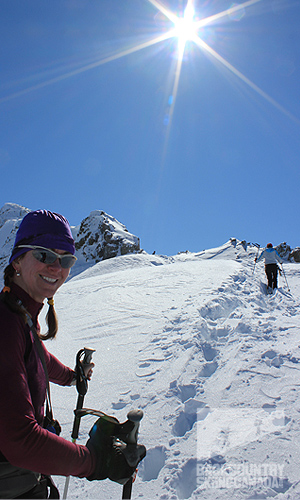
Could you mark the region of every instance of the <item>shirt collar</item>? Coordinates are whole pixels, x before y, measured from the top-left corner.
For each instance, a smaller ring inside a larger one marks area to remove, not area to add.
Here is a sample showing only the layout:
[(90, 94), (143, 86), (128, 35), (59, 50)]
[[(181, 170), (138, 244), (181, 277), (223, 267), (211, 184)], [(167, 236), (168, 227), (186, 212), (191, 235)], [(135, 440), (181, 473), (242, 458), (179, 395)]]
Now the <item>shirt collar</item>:
[(11, 283), (10, 287), (11, 289), (11, 293), (21, 300), (22, 303), (31, 316), (32, 318), (36, 318), (40, 312), (43, 307), (43, 303), (36, 302), (27, 292), (15, 283)]

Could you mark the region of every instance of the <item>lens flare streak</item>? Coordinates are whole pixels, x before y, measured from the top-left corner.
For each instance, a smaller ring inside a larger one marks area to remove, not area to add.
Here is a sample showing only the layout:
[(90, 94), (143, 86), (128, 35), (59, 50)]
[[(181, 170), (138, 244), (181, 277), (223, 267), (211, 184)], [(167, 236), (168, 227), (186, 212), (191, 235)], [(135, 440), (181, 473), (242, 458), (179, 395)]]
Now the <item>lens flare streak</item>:
[(150, 3), (166, 16), (169, 20), (173, 22), (175, 25), (179, 18), (173, 12), (168, 9), (162, 4), (156, 0), (148, 0), (149, 2)]
[(121, 51), (63, 74), (49, 79), (4, 97), (0, 98), (0, 104), (43, 88), (50, 85), (58, 83), (62, 81), (116, 60), (165, 41), (171, 38), (178, 38), (177, 62), (174, 74), (174, 81), (172, 93), (172, 101), (169, 114), (168, 129), (170, 129), (178, 92), (181, 70), (187, 42), (192, 41), (202, 50), (208, 53), (253, 90), (280, 111), (298, 123), (300, 123), (300, 121), (238, 70), (226, 60), (204, 41), (197, 33), (199, 29), (222, 19), (253, 5), (263, 0), (250, 0), (213, 15), (200, 20), (195, 20), (194, 0), (187, 0), (187, 4), (183, 16), (179, 16), (166, 7), (159, 0), (146, 0), (151, 4), (173, 23), (173, 27), (160, 35)]
[(88, 64), (81, 67), (75, 70), (67, 72), (62, 75), (52, 78), (40, 83), (22, 90), (14, 93), (6, 97), (0, 98), (0, 104), (8, 101), (15, 98), (20, 97), (34, 91), (62, 81), (80, 74), (87, 71), (129, 55), (146, 48), (156, 44), (164, 41), (172, 37), (172, 32), (169, 31), (161, 35), (142, 43), (102, 59), (93, 63)]
[(174, 112), (178, 90), (182, 63), (186, 46), (186, 42), (189, 40), (193, 41), (199, 48), (207, 52), (259, 95), (281, 112), (297, 123), (300, 123), (300, 120), (282, 106), (243, 74), (219, 54), (198, 36), (197, 32), (199, 29), (238, 12), (263, 0), (248, 0), (241, 4), (236, 5), (219, 13), (197, 21), (194, 20), (194, 15), (193, 0), (188, 0), (184, 15), (181, 19), (156, 0), (147, 0), (156, 7), (170, 20), (174, 23), (175, 27), (171, 32), (171, 37), (178, 37), (178, 60), (174, 77), (173, 94), (173, 98), (169, 116), (168, 127), (170, 128)]
[(280, 111), (290, 118), (295, 121), (300, 122), (295, 116), (290, 113), (265, 92), (232, 65), (225, 59), (220, 55), (201, 39), (197, 36), (194, 40), (197, 45), (209, 53), (217, 60), (220, 62), (235, 75), (239, 78), (253, 90), (275, 107)]
[(249, 0), (241, 4), (237, 5), (236, 5), (226, 10), (196, 22), (196, 28), (198, 29), (202, 27), (206, 26), (216, 21), (225, 17), (226, 16), (230, 16), (235, 13), (246, 8), (251, 6), (261, 1), (262, 0)]

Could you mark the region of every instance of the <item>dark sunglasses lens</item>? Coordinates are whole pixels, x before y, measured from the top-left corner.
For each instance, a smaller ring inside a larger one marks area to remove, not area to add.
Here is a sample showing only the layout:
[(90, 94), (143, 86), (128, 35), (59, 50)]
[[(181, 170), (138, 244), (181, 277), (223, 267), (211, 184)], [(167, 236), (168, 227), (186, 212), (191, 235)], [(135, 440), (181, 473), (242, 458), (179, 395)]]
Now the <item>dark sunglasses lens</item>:
[(57, 258), (56, 255), (49, 251), (45, 250), (33, 250), (33, 254), (34, 258), (38, 260), (39, 262), (47, 264), (51, 264), (55, 262)]
[[(33, 250), (33, 256), (40, 262), (46, 264), (52, 264), (58, 259), (57, 255), (49, 250), (45, 249), (46, 250), (41, 250), (35, 249), (37, 250)], [(59, 257), (61, 267), (65, 269), (69, 269), (70, 268), (75, 264), (76, 260), (75, 256), (71, 255), (61, 255), (63, 256)]]
[(67, 269), (71, 268), (75, 263), (76, 262), (76, 258), (72, 255), (65, 255), (61, 257), (60, 258), (60, 263), (62, 268)]

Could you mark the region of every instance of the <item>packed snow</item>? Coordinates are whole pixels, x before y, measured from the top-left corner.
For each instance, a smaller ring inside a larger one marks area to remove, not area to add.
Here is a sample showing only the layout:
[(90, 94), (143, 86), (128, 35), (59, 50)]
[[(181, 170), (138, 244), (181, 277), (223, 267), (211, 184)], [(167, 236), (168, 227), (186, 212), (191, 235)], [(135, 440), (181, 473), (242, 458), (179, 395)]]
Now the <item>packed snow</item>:
[[(275, 294), (266, 296), (263, 264), (253, 265), (257, 249), (232, 240), (220, 247), (197, 253), (183, 253), (173, 257), (143, 254), (121, 256), (98, 263), (68, 281), (55, 296), (60, 329), (57, 339), (46, 343), (48, 349), (70, 366), (74, 366), (76, 352), (83, 347), (96, 349), (94, 356), (95, 368), (84, 403), (85, 407), (99, 409), (124, 421), (129, 411), (135, 408), (143, 410), (139, 439), (147, 447), (147, 455), (141, 465), (133, 487), (132, 498), (168, 500), (184, 499), (203, 500), (296, 499), (300, 497), (299, 467), (300, 403), (297, 396), (300, 383), (300, 305), (299, 263), (284, 263), (285, 276), (279, 276), (279, 287)], [(105, 499), (120, 499), (123, 487), (108, 480), (95, 482), (71, 477), (68, 498)], [(51, 385), (55, 417), (61, 422), (63, 438), (70, 439), (77, 396), (76, 388), (63, 388)], [(86, 416), (81, 421), (79, 443), (84, 444), (96, 417)], [(62, 493), (66, 478), (54, 477)]]

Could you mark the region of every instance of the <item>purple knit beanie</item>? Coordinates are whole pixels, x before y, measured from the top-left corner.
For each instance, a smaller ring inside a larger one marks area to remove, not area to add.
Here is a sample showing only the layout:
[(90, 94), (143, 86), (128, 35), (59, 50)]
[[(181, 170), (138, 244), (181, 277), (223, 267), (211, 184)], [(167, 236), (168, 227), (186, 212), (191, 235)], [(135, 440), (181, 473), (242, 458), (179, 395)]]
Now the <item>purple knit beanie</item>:
[(13, 250), (9, 262), (9, 264), (18, 257), (31, 249), (18, 248), (19, 245), (34, 245), (52, 249), (64, 250), (74, 255), (75, 253), (75, 246), (69, 223), (62, 215), (45, 210), (39, 210), (28, 213), (22, 220), (17, 232)]

